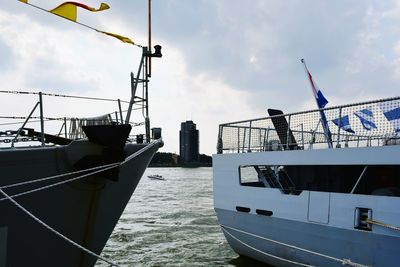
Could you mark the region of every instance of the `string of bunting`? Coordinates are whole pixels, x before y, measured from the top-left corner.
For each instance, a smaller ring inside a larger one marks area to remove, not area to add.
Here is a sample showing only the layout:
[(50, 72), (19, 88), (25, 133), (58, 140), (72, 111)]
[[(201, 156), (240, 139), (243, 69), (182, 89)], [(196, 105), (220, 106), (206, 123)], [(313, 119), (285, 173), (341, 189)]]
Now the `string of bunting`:
[(129, 38), (121, 35), (100, 30), (85, 24), (77, 21), (77, 7), (93, 12), (97, 12), (106, 10), (111, 7), (105, 3), (101, 3), (100, 7), (96, 9), (96, 8), (91, 7), (81, 3), (71, 1), (65, 2), (54, 8), (55, 9), (48, 10), (30, 3), (26, 0), (17, 0), (42, 11), (56, 15), (63, 18), (71, 21), (79, 25), (90, 29), (95, 31), (115, 38), (125, 43), (134, 45), (139, 47), (143, 47), (137, 44)]

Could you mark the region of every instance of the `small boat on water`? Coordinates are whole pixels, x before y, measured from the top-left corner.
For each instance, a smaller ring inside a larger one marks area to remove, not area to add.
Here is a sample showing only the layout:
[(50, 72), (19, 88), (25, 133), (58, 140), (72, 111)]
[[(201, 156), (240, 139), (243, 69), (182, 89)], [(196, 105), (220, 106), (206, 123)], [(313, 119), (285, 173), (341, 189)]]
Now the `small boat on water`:
[(148, 178), (152, 179), (161, 180), (165, 180), (165, 178), (160, 175), (154, 174), (156, 175), (148, 175)]
[(379, 100), (288, 114), (278, 110), (268, 109), (270, 117), (220, 124), (218, 139), (218, 154), (213, 156), (213, 173), (214, 207), (224, 235), (235, 252), (275, 266), (369, 266), (390, 267), (399, 265), (400, 245), (400, 146), (400, 97)]

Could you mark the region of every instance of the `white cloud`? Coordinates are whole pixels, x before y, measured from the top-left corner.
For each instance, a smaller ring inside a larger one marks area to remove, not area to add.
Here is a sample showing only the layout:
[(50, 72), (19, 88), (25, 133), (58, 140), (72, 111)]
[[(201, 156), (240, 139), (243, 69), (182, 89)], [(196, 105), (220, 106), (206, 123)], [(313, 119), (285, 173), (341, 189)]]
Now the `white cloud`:
[[(164, 58), (153, 60), (153, 76), (150, 83), (150, 113), (153, 126), (162, 126), (166, 145), (164, 151), (178, 152), (180, 122), (193, 118), (200, 131), (201, 153), (214, 153), (219, 123), (265, 116), (267, 107), (279, 108), (289, 112), (316, 107), (307, 80), (299, 60), (304, 56), (315, 79), (332, 105), (398, 95), (398, 82), (400, 78), (400, 40), (399, 36), (400, 1), (375, 1), (361, 2), (357, 0), (328, 2), (324, 1), (262, 1), (226, 0), (212, 1), (202, 0), (182, 1), (165, 0), (153, 2), (153, 43), (163, 45)], [(141, 51), (111, 38), (25, 6), (17, 1), (6, 1), (0, 9), (0, 54), (2, 58), (0, 65), (0, 80), (4, 90), (28, 89), (128, 99), (130, 87), (129, 71), (136, 72)], [(147, 42), (146, 1), (124, 1), (108, 0), (112, 9), (99, 13), (79, 12), (78, 16), (81, 21), (105, 30), (128, 36), (142, 44)], [(90, 116), (103, 111), (102, 107), (89, 106), (79, 109), (77, 102), (67, 104), (61, 109), (47, 99), (47, 109), (54, 107), (57, 114), (63, 111)], [(32, 100), (26, 100), (16, 112), (28, 113), (32, 105)], [(55, 5), (53, 0), (34, 0), (39, 5), (49, 9)], [(16, 108), (11, 103), (7, 103), (1, 112)], [(99, 1), (88, 0), (87, 4), (97, 6)], [(114, 110), (115, 106), (109, 105), (106, 110)]]
[(226, 84), (218, 78), (206, 73), (195, 75), (187, 71), (185, 58), (182, 54), (167, 43), (165, 47), (167, 51), (162, 59), (158, 62), (153, 72), (155, 76), (151, 82), (151, 90), (152, 121), (154, 126), (162, 126), (165, 143), (164, 151), (179, 152), (179, 135), (180, 123), (189, 120), (193, 120), (200, 131), (200, 153), (213, 153), (215, 149), (219, 124), (231, 120), (247, 119), (256, 115), (248, 104), (249, 92), (239, 91)]

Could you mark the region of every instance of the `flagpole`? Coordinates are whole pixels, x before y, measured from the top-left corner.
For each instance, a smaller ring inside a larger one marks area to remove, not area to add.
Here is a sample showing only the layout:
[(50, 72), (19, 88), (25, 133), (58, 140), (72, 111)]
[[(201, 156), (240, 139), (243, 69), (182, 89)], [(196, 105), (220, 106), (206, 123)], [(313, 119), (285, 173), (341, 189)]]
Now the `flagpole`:
[(317, 95), (317, 91), (314, 83), (306, 65), (304, 58), (302, 58), (301, 61), (302, 64), (303, 62), (304, 69), (309, 80), (310, 84), (316, 103), (319, 110), (320, 115), (320, 119), (322, 127), (323, 127), (324, 133), (326, 137), (328, 145), (329, 148), (333, 148), (332, 139), (332, 137), (324, 111), (321, 109), (323, 109), (318, 102)]
[[(152, 35), (151, 22), (151, 0), (148, 0), (148, 52), (151, 56), (152, 52), (151, 35)], [(148, 57), (148, 77), (151, 77), (152, 70), (151, 57), (152, 56)]]
[[(309, 75), (309, 72), (304, 58), (302, 58), (301, 61), (302, 65), (303, 64), (306, 75), (307, 79), (308, 78), (310, 85), (311, 88), (313, 93), (313, 95), (316, 90), (312, 80), (311, 79)], [(321, 108), (318, 103), (317, 99), (314, 97), (316, 104), (318, 108)]]

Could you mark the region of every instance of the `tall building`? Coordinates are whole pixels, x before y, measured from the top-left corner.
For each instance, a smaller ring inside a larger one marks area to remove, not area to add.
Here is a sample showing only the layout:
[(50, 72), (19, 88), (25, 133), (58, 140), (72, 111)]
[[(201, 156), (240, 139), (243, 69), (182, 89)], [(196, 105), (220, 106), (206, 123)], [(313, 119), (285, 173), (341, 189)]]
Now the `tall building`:
[(196, 162), (200, 161), (199, 160), (199, 132), (196, 128), (196, 124), (191, 121), (181, 122), (180, 139), (180, 156), (183, 163)]

